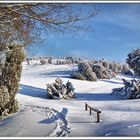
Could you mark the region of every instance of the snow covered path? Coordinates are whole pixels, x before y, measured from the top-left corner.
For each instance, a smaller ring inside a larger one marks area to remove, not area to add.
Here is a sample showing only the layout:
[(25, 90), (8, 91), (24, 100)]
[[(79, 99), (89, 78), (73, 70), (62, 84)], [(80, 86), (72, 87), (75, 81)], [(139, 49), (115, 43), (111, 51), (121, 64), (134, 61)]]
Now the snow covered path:
[[(49, 118), (47, 114), (47, 109), (33, 107), (31, 106), (27, 106), (23, 105), (25, 106), (20, 106), (21, 108), (20, 112), (15, 114), (10, 117), (6, 118), (6, 119), (1, 121), (0, 124), (0, 136), (7, 137), (16, 137), (25, 136), (23, 137), (30, 136), (48, 136), (53, 130), (55, 126), (55, 124), (54, 123), (50, 123), (50, 125), (44, 125), (40, 120), (50, 119)], [(40, 130), (42, 131), (39, 131)]]
[[(0, 135), (4, 133), (6, 135), (7, 133), (3, 130), (8, 126), (7, 132), (13, 130), (13, 128), (19, 131), (18, 134), (15, 130), (11, 135), (16, 136), (53, 136), (51, 137), (58, 136), (82, 137), (85, 136), (89, 137), (100, 136), (140, 136), (140, 107), (140, 100), (122, 100), (121, 97), (117, 97), (109, 94), (113, 88), (122, 87), (122, 82), (121, 80), (122, 76), (109, 80), (100, 80), (97, 82), (91, 82), (78, 80), (69, 78), (70, 73), (77, 68), (76, 66), (66, 65), (45, 65), (47, 66), (35, 65), (37, 66), (24, 67), (20, 84), (19, 94), (17, 94), (17, 98), (21, 105), (21, 110), (26, 110), (27, 107), (29, 110), (21, 112), (22, 115), (14, 116), (13, 115), (13, 119), (10, 119), (10, 125), (7, 121), (6, 125), (2, 125), (5, 127), (0, 127)], [(60, 76), (65, 83), (69, 79), (73, 84), (75, 88), (76, 95), (76, 99), (70, 100), (53, 100), (47, 99), (46, 84), (54, 82), (57, 76)], [(90, 106), (98, 108), (102, 111), (101, 116), (101, 122), (96, 124), (96, 114), (89, 115), (89, 112), (84, 110), (86, 101)], [(43, 108), (47, 108), (47, 114), (52, 113), (48, 108), (53, 108), (52, 119), (48, 119), (51, 115), (45, 115), (37, 113), (33, 114), (35, 112), (40, 112)], [(22, 126), (25, 125), (31, 126), (23, 131), (22, 127), (18, 127), (13, 125), (17, 119), (22, 120), (21, 122)], [(33, 112), (28, 111), (30, 110), (34, 110)], [(25, 119), (24, 116), (28, 116)]]

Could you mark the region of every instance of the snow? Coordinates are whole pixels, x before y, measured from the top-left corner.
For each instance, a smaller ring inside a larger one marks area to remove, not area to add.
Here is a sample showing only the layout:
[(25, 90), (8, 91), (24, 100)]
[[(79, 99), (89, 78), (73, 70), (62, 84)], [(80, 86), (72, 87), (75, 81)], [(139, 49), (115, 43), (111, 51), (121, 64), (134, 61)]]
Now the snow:
[[(140, 100), (125, 100), (118, 96), (114, 96), (110, 94), (113, 88), (123, 87), (122, 77), (127, 79), (131, 81), (132, 77), (127, 77), (120, 75), (115, 78), (109, 79), (111, 80), (105, 79), (99, 80), (96, 82), (83, 81), (70, 78), (70, 74), (77, 69), (77, 65), (57, 65), (49, 64), (41, 65), (37, 64), (26, 65), (26, 63), (23, 63), (23, 68), (22, 75), (20, 83), (19, 91), (16, 97), (20, 104), (20, 111), (12, 115), (7, 118), (0, 121), (0, 136), (24, 136), (33, 137), (37, 136), (44, 137), (64, 137), (62, 136), (71, 137), (84, 137), (107, 136), (109, 137), (114, 136), (140, 136), (140, 107)], [(71, 100), (51, 100), (47, 98), (46, 84), (54, 82), (57, 77), (61, 77), (61, 78), (65, 84), (69, 80), (73, 85), (75, 89), (76, 94), (76, 98)], [(89, 115), (89, 111), (85, 111), (85, 103), (87, 103), (91, 106), (97, 108), (101, 110), (101, 123), (96, 123), (96, 115), (93, 111), (91, 116)]]

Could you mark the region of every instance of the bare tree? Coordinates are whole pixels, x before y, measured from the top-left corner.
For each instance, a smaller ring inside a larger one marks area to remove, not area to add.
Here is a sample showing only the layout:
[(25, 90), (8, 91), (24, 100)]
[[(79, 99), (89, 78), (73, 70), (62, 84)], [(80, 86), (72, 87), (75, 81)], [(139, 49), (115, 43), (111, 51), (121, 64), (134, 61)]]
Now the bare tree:
[[(1, 33), (0, 42), (0, 47), (2, 50), (6, 46), (16, 42), (19, 42), (25, 46), (29, 45), (30, 44), (41, 36), (42, 31), (44, 31), (47, 33), (51, 32), (64, 33), (68, 33), (72, 32), (77, 33), (77, 31), (86, 30), (92, 29), (89, 26), (84, 24), (84, 20), (85, 21), (94, 17), (99, 13), (99, 12), (100, 11), (93, 7), (85, 10), (83, 9), (84, 5), (78, 4), (58, 4), (52, 3), (54, 4), (44, 3), (21, 3), (11, 4), (4, 3), (6, 4), (0, 4), (0, 35)], [(88, 6), (90, 5), (86, 5), (84, 6)]]

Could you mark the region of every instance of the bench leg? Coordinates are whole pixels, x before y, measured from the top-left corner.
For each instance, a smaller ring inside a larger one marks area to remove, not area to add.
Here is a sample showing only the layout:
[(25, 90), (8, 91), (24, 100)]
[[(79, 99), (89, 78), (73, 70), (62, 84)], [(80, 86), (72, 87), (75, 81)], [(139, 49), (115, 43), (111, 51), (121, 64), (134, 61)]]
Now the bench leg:
[(92, 112), (90, 108), (90, 115), (92, 115)]
[(85, 102), (85, 111), (87, 111), (87, 104)]
[(100, 122), (100, 113), (97, 113), (97, 123)]

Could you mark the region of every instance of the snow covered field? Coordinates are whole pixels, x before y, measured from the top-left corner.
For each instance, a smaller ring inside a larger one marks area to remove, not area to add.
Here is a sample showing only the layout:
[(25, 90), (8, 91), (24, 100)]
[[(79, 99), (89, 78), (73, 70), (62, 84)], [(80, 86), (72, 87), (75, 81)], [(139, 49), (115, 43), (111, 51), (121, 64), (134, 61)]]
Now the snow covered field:
[[(19, 92), (16, 97), (20, 104), (20, 110), (17, 114), (12, 115), (7, 118), (0, 121), (0, 136), (8, 136), (12, 137), (16, 136), (29, 137), (29, 136), (36, 137), (36, 136), (43, 137), (53, 137), (60, 136), (77, 137), (114, 136), (140, 136), (140, 100), (124, 100), (120, 97), (111, 95), (110, 94), (113, 88), (122, 87), (123, 85), (121, 78), (131, 79), (132, 78), (122, 76), (118, 76), (110, 80), (98, 80), (98, 82), (91, 82), (78, 80), (74, 79), (70, 79), (71, 72), (77, 69), (77, 65), (51, 65), (53, 64), (37, 65), (39, 64), (27, 66), (24, 62), (23, 66), (24, 65), (21, 79), (20, 84)], [(76, 99), (68, 100), (53, 100), (47, 99), (46, 84), (48, 83), (52, 83), (59, 75), (64, 82), (71, 81), (75, 89), (76, 95)], [(90, 106), (98, 108), (102, 111), (101, 116), (101, 122), (96, 124), (96, 114), (89, 115), (89, 112), (84, 110), (85, 103), (88, 103)]]

